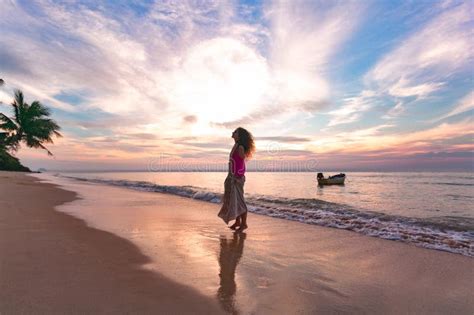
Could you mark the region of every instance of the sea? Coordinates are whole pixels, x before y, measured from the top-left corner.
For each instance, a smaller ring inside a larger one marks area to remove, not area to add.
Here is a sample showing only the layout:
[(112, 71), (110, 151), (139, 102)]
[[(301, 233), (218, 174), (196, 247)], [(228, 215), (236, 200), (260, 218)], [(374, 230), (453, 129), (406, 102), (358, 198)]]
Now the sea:
[[(422, 247), (446, 251), (474, 257), (474, 173), (438, 172), (346, 172), (346, 180), (344, 186), (318, 186), (315, 172), (247, 172), (244, 189), (249, 211), (257, 214), (321, 226), (348, 230), (370, 236), (407, 243)], [(220, 204), (223, 191), (223, 185), (227, 172), (147, 172), (60, 172), (53, 175), (83, 181), (123, 187), (129, 189), (170, 194)]]

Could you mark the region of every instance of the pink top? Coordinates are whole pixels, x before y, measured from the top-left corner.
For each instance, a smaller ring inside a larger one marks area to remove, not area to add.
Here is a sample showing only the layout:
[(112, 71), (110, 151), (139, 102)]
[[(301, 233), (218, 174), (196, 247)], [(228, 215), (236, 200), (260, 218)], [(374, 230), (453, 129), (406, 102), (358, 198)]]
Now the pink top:
[(231, 154), (230, 156), (231, 170), (232, 174), (236, 176), (236, 177), (240, 177), (244, 176), (245, 172), (245, 159), (241, 158), (238, 151), (238, 145)]

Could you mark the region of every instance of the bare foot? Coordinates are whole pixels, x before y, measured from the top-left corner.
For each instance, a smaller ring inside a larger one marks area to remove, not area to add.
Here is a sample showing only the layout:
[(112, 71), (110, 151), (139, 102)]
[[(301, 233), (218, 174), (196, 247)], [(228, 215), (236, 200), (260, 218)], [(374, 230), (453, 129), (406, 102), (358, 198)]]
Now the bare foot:
[(236, 222), (236, 224), (235, 222), (232, 226), (228, 227), (233, 230), (236, 230), (240, 225), (240, 224)]
[(241, 224), (237, 230), (238, 232), (239, 230), (239, 232), (244, 230), (248, 228), (249, 227), (245, 224), (242, 225)]

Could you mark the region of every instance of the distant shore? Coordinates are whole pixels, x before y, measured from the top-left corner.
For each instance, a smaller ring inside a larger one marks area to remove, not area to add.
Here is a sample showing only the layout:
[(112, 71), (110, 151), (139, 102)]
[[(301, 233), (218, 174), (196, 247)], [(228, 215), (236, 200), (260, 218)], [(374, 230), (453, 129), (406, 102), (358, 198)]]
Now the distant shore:
[(0, 171), (5, 171), (26, 172), (30, 172), (29, 168), (24, 166), (20, 163), (19, 159), (9, 153), (3, 148), (0, 145)]
[(63, 180), (64, 189), (41, 182), (31, 175), (0, 171), (0, 314), (17, 313), (179, 313), (208, 314), (241, 312), (262, 314), (325, 313), (412, 313), (423, 314), (442, 313), (473, 314), (474, 259), (462, 256), (369, 237), (347, 231), (308, 225), (249, 213), (250, 228), (244, 235), (233, 234), (217, 217), (218, 205), (170, 195), (132, 191), (116, 187)]

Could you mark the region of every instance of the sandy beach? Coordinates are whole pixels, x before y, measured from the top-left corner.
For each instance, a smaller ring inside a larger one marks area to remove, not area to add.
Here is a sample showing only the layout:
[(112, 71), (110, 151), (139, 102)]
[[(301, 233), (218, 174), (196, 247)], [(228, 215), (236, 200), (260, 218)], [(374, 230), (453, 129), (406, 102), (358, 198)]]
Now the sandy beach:
[[(240, 234), (233, 234), (217, 216), (218, 205), (165, 194), (134, 191), (123, 188), (52, 178), (49, 174), (30, 175), (0, 171), (0, 314), (37, 313), (59, 314), (82, 313), (173, 313), (216, 314), (220, 313), (273, 314), (365, 313), (376, 314), (472, 314), (474, 310), (474, 260), (468, 257), (365, 236), (348, 231), (327, 228), (263, 216), (249, 214), (249, 230)], [(56, 182), (59, 186), (43, 181)]]
[(81, 220), (54, 210), (54, 206), (74, 200), (77, 196), (75, 193), (63, 190), (49, 184), (39, 184), (37, 179), (21, 173), (0, 172), (0, 314), (82, 314), (99, 313), (103, 314), (158, 313), (217, 313), (221, 312), (214, 301), (201, 295), (192, 289), (169, 280), (159, 274), (139, 268), (150, 261), (134, 244), (111, 233), (89, 227)]

